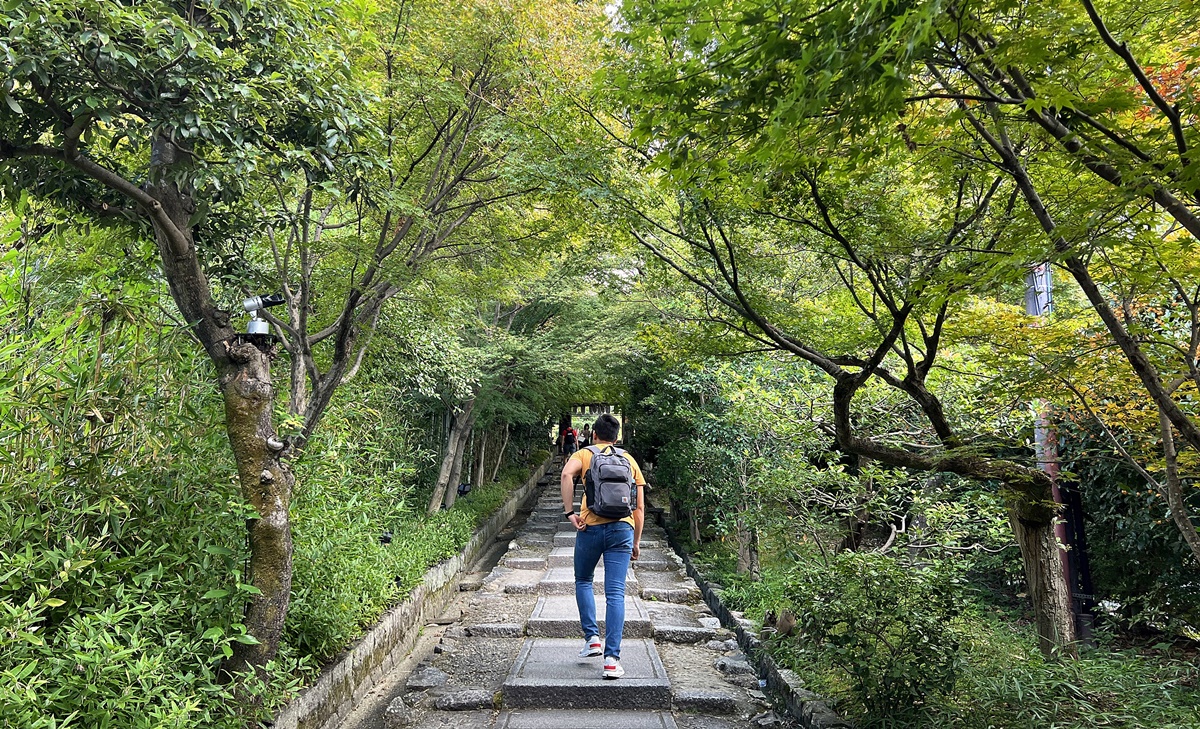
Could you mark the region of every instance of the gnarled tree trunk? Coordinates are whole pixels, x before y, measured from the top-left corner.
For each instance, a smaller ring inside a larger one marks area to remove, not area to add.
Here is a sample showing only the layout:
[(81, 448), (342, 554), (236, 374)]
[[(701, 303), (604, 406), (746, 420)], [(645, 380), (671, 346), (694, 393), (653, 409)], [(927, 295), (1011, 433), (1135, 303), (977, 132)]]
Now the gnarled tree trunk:
[(263, 665), (274, 657), (281, 640), (290, 599), (293, 547), (288, 507), (296, 483), (290, 468), (279, 459), (284, 446), (276, 436), (272, 420), (274, 392), (270, 369), (273, 350), (238, 337), (232, 341), (229, 352), (230, 364), (223, 369), (219, 379), (225, 403), (226, 427), (237, 463), (243, 494), (257, 514), (247, 521), (250, 551), (248, 582), (261, 592), (251, 596), (245, 615), (246, 630), (260, 642), (256, 645), (234, 644), (234, 653), (225, 668), (230, 672)]
[(1048, 655), (1056, 648), (1073, 657), (1077, 657), (1075, 622), (1071, 607), (1070, 589), (1064, 577), (1062, 553), (1055, 531), (1054, 511), (1050, 501), (1034, 502), (1019, 498), (1010, 500), (1009, 512), (1011, 525), (1023, 558), (1028, 590), (1032, 603), (1041, 652)]

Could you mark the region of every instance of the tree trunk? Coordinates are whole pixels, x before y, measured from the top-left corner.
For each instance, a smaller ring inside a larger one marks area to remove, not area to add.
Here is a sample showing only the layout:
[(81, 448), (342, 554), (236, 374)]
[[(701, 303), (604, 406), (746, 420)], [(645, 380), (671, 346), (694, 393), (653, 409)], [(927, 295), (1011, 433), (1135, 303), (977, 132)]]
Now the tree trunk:
[(1023, 558), (1028, 590), (1032, 603), (1041, 652), (1049, 657), (1057, 647), (1072, 657), (1077, 657), (1076, 638), (1070, 591), (1064, 576), (1061, 550), (1055, 533), (1053, 511), (1044, 503), (1034, 504), (1024, 501), (1010, 504), (1010, 521)]
[(260, 642), (256, 645), (234, 643), (234, 654), (224, 667), (231, 672), (262, 665), (274, 657), (281, 639), (290, 598), (293, 547), (289, 515), (290, 499), (296, 484), (291, 470), (279, 457), (283, 449), (272, 423), (274, 393), (270, 369), (273, 351), (237, 336), (228, 350), (232, 364), (219, 376), (224, 397), (227, 430), (236, 460), (243, 494), (258, 515), (247, 521), (250, 550), (248, 582), (262, 592), (251, 596), (245, 615), (246, 630)]
[(871, 515), (865, 508), (859, 508), (845, 517), (845, 532), (838, 546), (837, 551), (849, 551), (856, 552), (862, 547), (865, 528)]
[(472, 489), (479, 488), (483, 482), (483, 476), (486, 469), (487, 445), (487, 431), (480, 433), (479, 441), (478, 454), (473, 468), (472, 479)]
[(427, 510), (428, 515), (436, 514), (441, 508), (453, 476), (454, 465), (459, 452), (459, 444), (476, 401), (472, 398), (464, 403), (460, 412), (454, 415), (450, 427), (439, 473)]
[(696, 545), (701, 544), (701, 533), (698, 519), (693, 509), (689, 508), (688, 511), (688, 517), (689, 535), (692, 541)]
[(499, 449), (497, 453), (494, 465), (492, 469), (489, 482), (496, 482), (499, 471), (503, 461), (504, 454), (510, 439), (510, 427), (507, 423), (504, 428), (504, 435)]
[(231, 326), (229, 314), (215, 306), (209, 284), (201, 266), (189, 220), (194, 207), (189, 196), (179, 189), (166, 171), (177, 164), (181, 149), (162, 135), (152, 142), (150, 180), (145, 189), (159, 205), (149, 209), (165, 277), (178, 308), (217, 368), (218, 383), (225, 403), (226, 429), (237, 466), (241, 493), (257, 514), (247, 521), (249, 556), (247, 581), (261, 593), (251, 596), (243, 619), (247, 633), (259, 641), (255, 646), (235, 642), (233, 654), (222, 668), (227, 676), (250, 667), (262, 667), (277, 654), (289, 604), (292, 573), (292, 543), (289, 514), (290, 500), (296, 484), (291, 470), (280, 459), (285, 446), (278, 438), (272, 421), (274, 392), (270, 367), (276, 351), (272, 344), (237, 334)]
[(467, 419), (459, 435), (459, 440), (455, 449), (448, 487), (445, 491), (443, 503), (446, 509), (451, 508), (455, 502), (467, 451), (475, 420), (473, 409), (472, 413)]
[(1173, 520), (1180, 531), (1196, 559), (1200, 562), (1200, 534), (1189, 516), (1178, 470), (1178, 458), (1172, 425), (1166, 414), (1160, 408), (1160, 432), (1162, 437), (1165, 461), (1165, 476), (1162, 484)]
[(863, 381), (856, 376), (838, 378), (834, 390), (834, 413), (838, 445), (847, 451), (886, 463), (931, 472), (950, 472), (974, 478), (998, 481), (1007, 486), (1011, 525), (1020, 547), (1038, 629), (1039, 646), (1045, 655), (1052, 655), (1056, 646), (1077, 657), (1076, 637), (1071, 608), (1071, 592), (1064, 575), (1063, 563), (1054, 528), (1053, 482), (1046, 473), (1004, 460), (982, 459), (972, 455), (949, 455), (934, 459), (912, 452), (899, 450), (854, 435), (851, 418), (851, 404), (854, 393)]
[(289, 400), (289, 414), (293, 416), (301, 416), (305, 414), (309, 405), (307, 376), (303, 358), (299, 353), (292, 353), (290, 367)]
[(758, 540), (757, 530), (749, 526), (745, 517), (739, 517), (737, 524), (737, 535), (738, 553), (736, 570), (738, 574), (748, 574), (755, 582), (760, 579)]

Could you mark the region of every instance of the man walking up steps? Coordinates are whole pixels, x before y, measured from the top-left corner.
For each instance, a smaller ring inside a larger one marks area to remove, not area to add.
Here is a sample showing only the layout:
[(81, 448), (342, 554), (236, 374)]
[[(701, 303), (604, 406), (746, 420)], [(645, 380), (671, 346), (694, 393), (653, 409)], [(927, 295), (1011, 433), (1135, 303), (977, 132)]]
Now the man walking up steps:
[[(619, 662), (625, 615), (625, 588), (630, 562), (639, 556), (639, 545), (644, 522), (644, 476), (633, 457), (614, 445), (619, 436), (620, 422), (610, 414), (601, 414), (592, 428), (593, 444), (575, 453), (564, 466), (560, 479), (560, 489), (565, 513), (577, 531), (574, 550), (575, 593), (585, 644), (580, 653), (581, 657), (604, 656), (602, 674), (605, 679), (618, 679), (625, 673)], [(606, 605), (606, 626), (604, 642), (600, 642), (593, 585), (594, 571), (602, 558), (604, 563), (604, 586)], [(578, 515), (573, 510), (574, 482), (576, 477), (584, 478), (585, 491)]]

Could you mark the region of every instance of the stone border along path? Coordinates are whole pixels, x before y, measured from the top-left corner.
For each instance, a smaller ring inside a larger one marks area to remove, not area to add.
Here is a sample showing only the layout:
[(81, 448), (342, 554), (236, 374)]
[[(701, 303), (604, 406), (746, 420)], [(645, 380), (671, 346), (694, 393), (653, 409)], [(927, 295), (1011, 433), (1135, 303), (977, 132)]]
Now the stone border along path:
[[(616, 682), (601, 679), (602, 658), (581, 659), (576, 655), (582, 644), (573, 592), (572, 550), (576, 531), (562, 516), (558, 484), (559, 462), (538, 484), (538, 495), (497, 537), (499, 552), (463, 578), (458, 599), (436, 620), (426, 626), (412, 653), (393, 667), (356, 705), (339, 729), (746, 729), (796, 726), (790, 716), (773, 712), (752, 668), (740, 650), (733, 633), (721, 627), (654, 519), (647, 518), (640, 555), (627, 582), (627, 620), (621, 658), (627, 674)], [(598, 594), (597, 609), (603, 617), (603, 597)]]

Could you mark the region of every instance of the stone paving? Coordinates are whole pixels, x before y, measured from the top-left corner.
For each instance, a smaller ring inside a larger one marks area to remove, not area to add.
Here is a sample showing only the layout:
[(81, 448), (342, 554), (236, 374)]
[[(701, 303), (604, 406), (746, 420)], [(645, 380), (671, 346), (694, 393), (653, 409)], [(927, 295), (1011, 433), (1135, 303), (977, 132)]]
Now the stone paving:
[[(413, 653), (358, 704), (341, 729), (649, 729), (749, 729), (759, 727), (793, 727), (789, 719), (773, 712), (735, 641), (701, 601), (698, 588), (687, 576), (660, 528), (648, 522), (643, 533), (641, 554), (627, 578), (626, 623), (621, 656), (626, 675), (615, 681), (601, 679), (602, 658), (580, 659), (577, 654), (582, 642), (574, 598), (573, 555), (575, 529), (562, 518), (557, 467), (547, 475), (533, 500), (498, 537), (498, 546), (460, 582), (461, 597), (436, 622), (427, 626)], [(598, 615), (604, 628), (603, 569), (598, 567), (595, 578)]]

